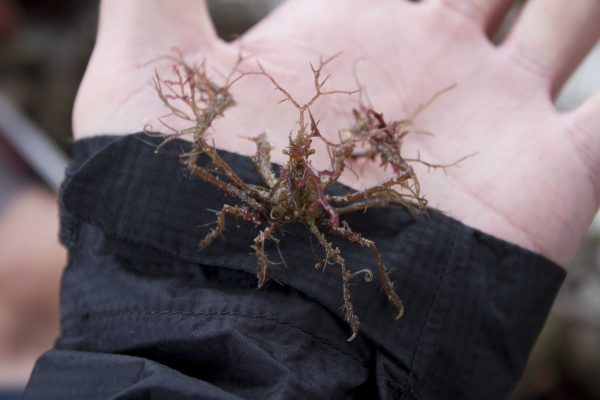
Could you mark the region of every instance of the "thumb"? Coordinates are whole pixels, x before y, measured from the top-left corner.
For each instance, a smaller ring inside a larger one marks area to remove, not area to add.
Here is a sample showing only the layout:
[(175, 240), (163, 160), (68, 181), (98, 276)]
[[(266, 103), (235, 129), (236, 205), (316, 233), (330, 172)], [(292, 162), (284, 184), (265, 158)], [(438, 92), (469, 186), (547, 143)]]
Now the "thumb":
[(204, 0), (102, 0), (100, 4), (100, 17), (96, 43), (75, 100), (72, 118), (73, 134), (76, 139), (102, 132), (120, 131), (124, 129), (122, 125), (127, 118), (134, 118), (130, 115), (132, 110), (122, 108), (122, 104), (128, 104), (134, 96), (142, 94), (148, 90), (155, 65), (148, 65), (150, 61), (170, 53), (174, 46), (186, 54), (209, 53), (222, 42), (218, 40)]
[(102, 0), (100, 6), (100, 17), (95, 52), (101, 52), (107, 48), (112, 54), (117, 53), (131, 57), (138, 58), (137, 62), (144, 62), (143, 57), (152, 58), (169, 52), (174, 46), (185, 52), (191, 52), (210, 47), (218, 41), (208, 10), (205, 0)]

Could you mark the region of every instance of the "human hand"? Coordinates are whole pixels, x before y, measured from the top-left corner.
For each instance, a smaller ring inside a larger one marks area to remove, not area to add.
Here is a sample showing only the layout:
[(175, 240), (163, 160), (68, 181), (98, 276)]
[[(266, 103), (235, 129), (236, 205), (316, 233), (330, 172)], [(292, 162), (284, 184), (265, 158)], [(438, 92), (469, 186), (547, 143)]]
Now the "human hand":
[[(417, 4), (399, 0), (289, 1), (235, 42), (227, 45), (216, 37), (203, 1), (132, 0), (128, 1), (104, 0), (101, 4), (101, 15), (97, 43), (76, 100), (73, 118), (75, 140), (96, 134), (137, 132), (166, 112), (150, 82), (155, 69), (167, 76), (169, 65), (144, 65), (150, 60), (169, 53), (173, 46), (181, 50), (189, 62), (205, 60), (219, 71), (228, 71), (235, 62), (241, 44), (245, 52), (251, 53), (281, 84), (300, 100), (312, 96), (311, 73), (307, 63), (343, 50), (344, 54), (327, 67), (332, 76), (328, 88), (356, 89), (353, 67), (358, 58), (358, 74), (376, 110), (382, 111), (387, 119), (400, 119), (410, 115), (433, 94), (452, 84), (458, 85), (417, 116), (415, 127), (434, 133), (435, 137), (416, 135), (406, 137), (405, 154), (437, 163), (448, 163), (475, 151), (479, 154), (447, 170), (447, 174), (415, 166), (428, 204), (471, 226), (535, 251), (566, 267), (600, 204), (600, 101), (598, 95), (573, 112), (559, 113), (552, 103), (553, 96), (600, 35), (600, 3), (596, 0), (530, 0), (506, 41), (498, 46), (492, 45), (485, 33), (492, 34), (511, 2), (507, 0), (427, 0)], [(254, 150), (242, 136), (251, 136), (268, 129), (275, 163), (285, 161), (282, 151), (299, 115), (289, 104), (276, 104), (281, 97), (266, 78), (253, 75), (238, 82), (232, 90), (238, 104), (213, 125), (216, 147), (249, 156)], [(310, 109), (321, 122), (321, 132), (335, 139), (339, 128), (349, 127), (352, 102), (347, 96), (329, 96)], [(360, 181), (350, 172), (339, 181), (357, 189), (382, 181), (385, 175), (375, 163), (360, 166)], [(249, 62), (241, 67), (253, 69)]]
[(58, 209), (56, 196), (44, 189), (33, 186), (23, 189), (14, 196), (0, 214), (0, 388), (13, 387), (25, 384), (37, 358), (51, 347), (59, 332), (59, 284), (66, 261), (66, 251), (58, 241)]

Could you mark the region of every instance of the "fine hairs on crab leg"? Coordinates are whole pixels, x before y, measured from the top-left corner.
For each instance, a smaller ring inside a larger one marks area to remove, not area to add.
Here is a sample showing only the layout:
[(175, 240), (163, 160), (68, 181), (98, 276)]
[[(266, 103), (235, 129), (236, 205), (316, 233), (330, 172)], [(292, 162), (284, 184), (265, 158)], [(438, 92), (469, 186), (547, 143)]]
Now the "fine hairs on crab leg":
[[(378, 185), (359, 191), (340, 196), (328, 195), (328, 199), (332, 204), (341, 205), (358, 201), (362, 201), (372, 196), (376, 196), (383, 195), (395, 201), (402, 202), (404, 198), (411, 198), (415, 200), (419, 203), (422, 197), (420, 195), (419, 188), (417, 185), (414, 190), (410, 190), (409, 186), (405, 184), (405, 181), (412, 179), (396, 176)], [(401, 193), (391, 188), (399, 184), (403, 189), (409, 189), (410, 193)]]
[(331, 228), (334, 233), (354, 243), (356, 243), (370, 250), (375, 258), (378, 271), (381, 283), (390, 303), (398, 310), (398, 313), (394, 319), (400, 319), (404, 313), (404, 306), (399, 296), (394, 287), (394, 282), (389, 277), (389, 272), (383, 262), (380, 252), (374, 242), (363, 237), (359, 233), (352, 231), (348, 224), (344, 221), (342, 227), (335, 228)]
[(255, 153), (251, 158), (257, 171), (261, 176), (264, 182), (268, 188), (272, 188), (276, 184), (277, 180), (272, 168), (270, 154), (273, 148), (268, 141), (266, 133), (262, 132), (258, 137), (247, 138), (255, 143), (257, 148)]
[(386, 207), (394, 203), (398, 203), (406, 208), (410, 207), (415, 208), (415, 205), (411, 202), (402, 198), (399, 200), (386, 195), (382, 196), (371, 198), (351, 204), (346, 206), (342, 206), (337, 209), (340, 216), (343, 215), (356, 212), (364, 212), (370, 207)]
[(260, 213), (266, 213), (264, 206), (260, 204), (257, 200), (251, 197), (241, 189), (229, 183), (223, 181), (214, 175), (204, 167), (194, 166), (191, 170), (192, 175), (196, 176), (202, 180), (211, 184), (230, 196), (234, 197), (245, 203)]
[(273, 236), (276, 229), (276, 224), (271, 224), (266, 228), (259, 232), (259, 234), (254, 238), (254, 243), (251, 247), (255, 252), (257, 263), (257, 270), (258, 288), (262, 287), (266, 281), (268, 269), (273, 262), (269, 260), (264, 248), (265, 242), (269, 239), (274, 239)]
[(394, 198), (398, 197), (399, 198), (401, 194), (391, 189), (381, 185), (369, 188), (359, 191), (347, 194), (348, 195), (328, 195), (327, 198), (331, 203), (337, 205), (341, 205), (358, 201), (363, 201), (374, 195), (380, 195), (382, 194)]
[(244, 182), (237, 174), (220, 156), (214, 146), (210, 146), (206, 143), (197, 145), (201, 149), (193, 154), (186, 163), (189, 170), (193, 170), (197, 165), (197, 161), (200, 155), (203, 154), (207, 155), (211, 160), (214, 167), (217, 171), (222, 173), (240, 190), (245, 193), (245, 197), (249, 197), (257, 200), (261, 198), (261, 194), (256, 190)]
[(225, 215), (226, 213), (234, 215), (238, 217), (245, 217), (248, 212), (247, 210), (240, 207), (228, 205), (224, 205), (221, 210), (216, 212), (217, 218), (217, 225), (199, 242), (199, 246), (204, 249), (208, 246), (219, 236), (220, 236), (225, 228)]
[(345, 264), (345, 260), (341, 255), (339, 248), (334, 246), (327, 240), (322, 232), (318, 228), (314, 222), (310, 222), (308, 225), (311, 232), (315, 236), (326, 253), (325, 257), (323, 261), (323, 265), (327, 264), (331, 259), (334, 264), (340, 265), (342, 277), (343, 305), (342, 307), (345, 314), (345, 319), (351, 329), (352, 334), (346, 341), (351, 341), (356, 338), (360, 327), (360, 320), (354, 312), (351, 300), (350, 287), (350, 281), (356, 275), (348, 270)]

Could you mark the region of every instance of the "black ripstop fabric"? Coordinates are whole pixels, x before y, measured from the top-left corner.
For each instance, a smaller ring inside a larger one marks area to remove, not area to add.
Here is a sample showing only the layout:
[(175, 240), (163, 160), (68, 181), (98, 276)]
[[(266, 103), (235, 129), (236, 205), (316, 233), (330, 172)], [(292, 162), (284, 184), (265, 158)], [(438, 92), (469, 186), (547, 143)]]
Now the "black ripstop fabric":
[[(323, 271), (314, 268), (321, 251), (303, 226), (288, 226), (278, 236), (285, 263), (272, 266), (271, 279), (262, 289), (256, 289), (256, 261), (250, 247), (258, 229), (253, 224), (229, 217), (227, 232), (204, 251), (197, 244), (213, 225), (217, 208), (237, 201), (187, 174), (179, 161), (179, 153), (191, 147), (186, 141), (173, 141), (155, 154), (148, 137), (140, 133), (120, 137), (102, 136), (75, 141), (73, 158), (61, 189), (61, 238), (70, 253), (62, 284), (61, 333), (54, 348), (39, 358), (26, 389), (24, 399), (467, 399), (503, 399), (519, 378), (530, 351), (565, 275), (563, 270), (543, 257), (469, 227), (437, 211), (415, 217), (402, 208), (374, 208), (345, 217), (350, 226), (378, 245), (407, 311), (398, 321), (376, 278), (371, 284), (355, 278), (351, 287), (352, 301), (362, 324), (357, 340), (347, 343), (350, 331), (343, 320), (340, 269), (330, 265)], [(373, 266), (372, 254), (356, 245), (331, 237), (342, 251), (351, 270)], [(249, 183), (261, 182), (249, 158), (221, 151), (222, 157)], [(272, 261), (280, 261), (277, 250), (269, 244)], [(351, 190), (338, 184), (331, 191), (341, 193)]]

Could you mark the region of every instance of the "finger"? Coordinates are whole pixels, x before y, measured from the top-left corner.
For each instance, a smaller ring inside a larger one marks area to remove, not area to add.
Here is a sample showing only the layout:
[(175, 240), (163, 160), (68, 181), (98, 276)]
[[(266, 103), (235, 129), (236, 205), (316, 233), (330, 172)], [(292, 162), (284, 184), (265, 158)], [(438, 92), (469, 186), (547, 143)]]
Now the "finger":
[(503, 19), (514, 0), (434, 0), (441, 6), (446, 7), (463, 15), (472, 20), (478, 25), (491, 37), (500, 26)]
[(593, 134), (597, 142), (600, 142), (600, 93), (596, 93), (592, 98), (588, 100), (573, 112), (573, 113), (577, 118), (583, 126), (587, 127), (586, 131), (595, 132), (589, 134)]
[[(568, 113), (564, 116), (571, 138), (576, 147), (581, 158), (586, 164), (590, 176), (595, 184), (600, 186), (600, 93), (595, 93), (597, 94), (576, 109)], [(597, 187), (598, 199), (600, 203), (600, 187)]]
[(204, 0), (103, 0), (100, 5), (100, 18), (96, 46), (96, 50), (107, 48), (109, 52), (150, 58), (155, 57), (159, 54), (165, 54), (175, 46), (183, 51), (191, 51), (208, 46), (217, 41), (217, 37), (206, 4)]
[(530, 0), (526, 5), (520, 17), (503, 46), (511, 58), (526, 69), (542, 77), (548, 84), (553, 96), (566, 80), (600, 36), (600, 0)]

